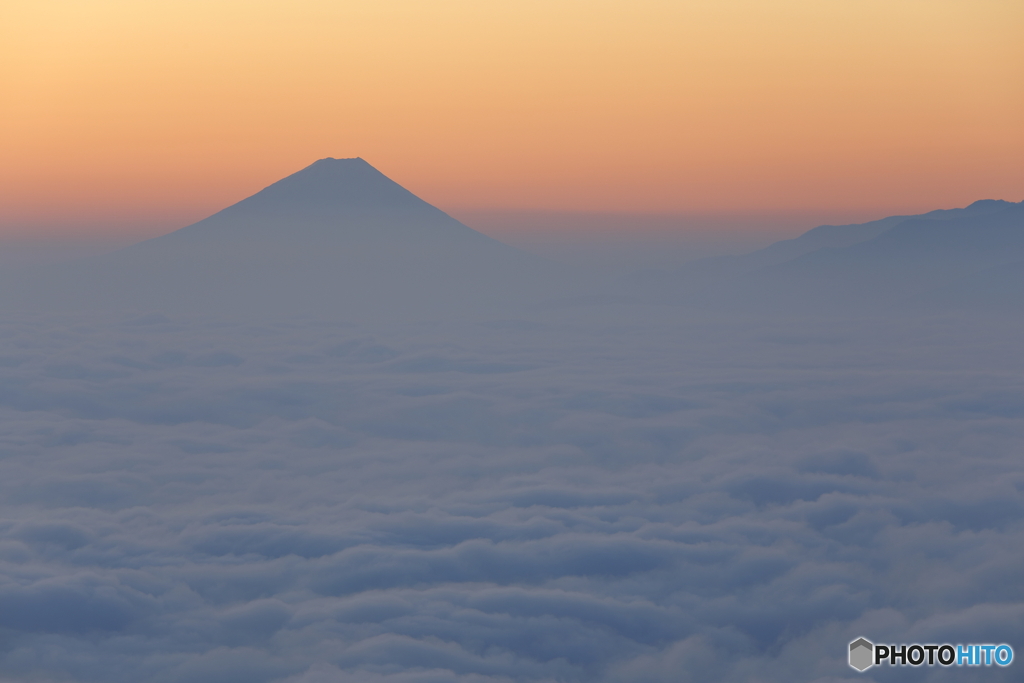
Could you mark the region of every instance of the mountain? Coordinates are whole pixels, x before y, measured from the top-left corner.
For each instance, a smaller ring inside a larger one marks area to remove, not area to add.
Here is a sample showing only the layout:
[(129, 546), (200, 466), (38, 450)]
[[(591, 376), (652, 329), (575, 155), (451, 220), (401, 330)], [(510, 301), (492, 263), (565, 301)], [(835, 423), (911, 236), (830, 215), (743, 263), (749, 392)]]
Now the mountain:
[(965, 208), (932, 211), (925, 214), (889, 217), (861, 224), (843, 225), (824, 225), (814, 228), (794, 239), (784, 240), (737, 259), (748, 267), (762, 267), (784, 262), (823, 249), (843, 248), (870, 241), (909, 221), (917, 220), (946, 222), (981, 219), (989, 215), (999, 213), (1015, 204), (1000, 200), (980, 200)]
[(221, 315), (286, 313), (387, 318), (498, 309), (557, 285), (558, 272), (548, 263), (472, 230), (398, 185), (361, 159), (323, 159), (200, 222), (107, 255), (39, 271), (34, 276), (4, 287), (24, 307), (165, 311)]
[(937, 210), (917, 215), (898, 215), (860, 224), (824, 225), (816, 227), (795, 238), (780, 241), (758, 250), (746, 254), (702, 259), (677, 270), (676, 275), (684, 278), (711, 279), (718, 278), (727, 279), (787, 262), (818, 250), (844, 248), (868, 241), (909, 220), (920, 220), (943, 221), (980, 218), (990, 214), (997, 213), (1015, 204), (1001, 200), (979, 200), (965, 208)]
[(694, 309), (736, 312), (858, 313), (887, 310), (933, 310), (951, 308), (1022, 308), (1024, 297), (1024, 204), (988, 199), (960, 208), (844, 226), (821, 226), (793, 239), (741, 256), (706, 260), (629, 282), (585, 280), (561, 268), (474, 231), (393, 182), (362, 159), (324, 159), (189, 227), (103, 256), (17, 274), (0, 273), (0, 310), (100, 310), (262, 318), (293, 314), (338, 319), (439, 319), (449, 315), (503, 317), (537, 306), (572, 306), (601, 317), (604, 304), (669, 304)]
[(1024, 260), (1024, 204), (985, 199), (962, 209), (935, 211), (917, 216), (897, 216), (859, 225), (843, 226), (820, 226), (793, 240), (784, 241), (744, 256), (707, 261), (676, 275), (676, 286), (682, 299), (708, 306), (744, 309), (860, 312), (896, 308), (908, 309), (966, 308), (1024, 304), (1024, 295), (1012, 264)]

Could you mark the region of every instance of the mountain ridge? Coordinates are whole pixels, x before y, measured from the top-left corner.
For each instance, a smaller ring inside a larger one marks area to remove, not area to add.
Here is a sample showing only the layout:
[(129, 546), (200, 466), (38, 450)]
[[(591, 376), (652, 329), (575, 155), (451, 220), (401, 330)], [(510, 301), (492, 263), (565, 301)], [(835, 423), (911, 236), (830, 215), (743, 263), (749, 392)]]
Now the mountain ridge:
[[(703, 271), (694, 269), (678, 280), (703, 293), (707, 300), (739, 307), (826, 309), (833, 307), (866, 310), (915, 305), (927, 301), (932, 308), (942, 303), (942, 297), (927, 294), (930, 290), (947, 291), (955, 281), (973, 282), (973, 294), (948, 298), (950, 306), (985, 306), (983, 282), (996, 280), (975, 279), (975, 275), (1024, 259), (1024, 204), (998, 200), (980, 200), (964, 208), (933, 211), (916, 216), (897, 216), (848, 227), (851, 234), (842, 234), (841, 226), (820, 226), (793, 240), (778, 243), (728, 262), (717, 272), (705, 262)], [(1024, 302), (1024, 292), (991, 292), (993, 299)], [(799, 249), (792, 246), (803, 238)]]
[[(881, 310), (896, 302), (927, 302), (934, 308), (946, 300), (959, 306), (984, 305), (985, 292), (999, 282), (1009, 290), (990, 294), (991, 301), (1024, 302), (1017, 263), (1024, 262), (1024, 203), (981, 199), (967, 206), (844, 226), (823, 225), (745, 255), (710, 259), (628, 282), (614, 278), (603, 285), (477, 232), (413, 194), (360, 158), (338, 159), (325, 157), (192, 225), (105, 255), (9, 277), (0, 283), (0, 305), (28, 310), (57, 308), (153, 310), (186, 313), (273, 315), (429, 317), (469, 314), (495, 315), (522, 306), (589, 306), (602, 303), (669, 304), (691, 309), (752, 310)], [(964, 282), (964, 293), (950, 294), (955, 282)]]
[(756, 268), (783, 262), (823, 248), (838, 248), (850, 246), (873, 239), (904, 222), (912, 219), (950, 220), (966, 215), (978, 216), (1021, 204), (1000, 200), (978, 200), (963, 208), (939, 209), (920, 214), (896, 215), (863, 223), (838, 225), (828, 224), (817, 226), (794, 238), (775, 242), (761, 249), (743, 255), (702, 259), (706, 263), (724, 264), (730, 262), (738, 264), (745, 268)]

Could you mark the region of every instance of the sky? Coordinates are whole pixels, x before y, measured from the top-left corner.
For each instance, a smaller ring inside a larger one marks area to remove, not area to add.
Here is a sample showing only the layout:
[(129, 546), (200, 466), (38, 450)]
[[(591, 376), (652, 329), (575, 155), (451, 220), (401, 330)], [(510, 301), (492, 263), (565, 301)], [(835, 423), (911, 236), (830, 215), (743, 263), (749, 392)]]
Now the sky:
[[(983, 197), (1024, 200), (1024, 2), (938, 0), (453, 2), (0, 0), (0, 681), (99, 683), (679, 683), (1019, 682), (1024, 634), (1024, 354), (1024, 204), (987, 203), (925, 219), (822, 230), (755, 255), (681, 266), (681, 256), (807, 226), (966, 205)], [(582, 260), (631, 259), (665, 268), (610, 275), (543, 262), (472, 232), (414, 201), (359, 161), (328, 161), (193, 229), (75, 264), (20, 268), (43, 250), (51, 261), (189, 225), (322, 158), (358, 156), (439, 209), (522, 246), (540, 240)], [(1011, 643), (1018, 651), (1013, 667), (850, 670), (847, 645), (860, 636), (878, 643)]]
[(1024, 200), (1024, 5), (1014, 0), (869, 0), (575, 1), (469, 1), (189, 0), (139, 3), (132, 0), (6, 0), (0, 7), (0, 237), (157, 234), (196, 221), (323, 157), (362, 157), (404, 186), (453, 215), (526, 212), (717, 216), (811, 216), (804, 223), (962, 206), (982, 197)]

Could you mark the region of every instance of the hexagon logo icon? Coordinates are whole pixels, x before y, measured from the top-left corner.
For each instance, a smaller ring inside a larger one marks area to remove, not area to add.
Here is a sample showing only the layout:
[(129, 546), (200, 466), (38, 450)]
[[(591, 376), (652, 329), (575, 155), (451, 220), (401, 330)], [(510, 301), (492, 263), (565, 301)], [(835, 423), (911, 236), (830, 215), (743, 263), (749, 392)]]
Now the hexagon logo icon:
[(873, 665), (873, 653), (874, 645), (869, 641), (862, 637), (849, 644), (849, 665), (860, 672), (864, 671)]

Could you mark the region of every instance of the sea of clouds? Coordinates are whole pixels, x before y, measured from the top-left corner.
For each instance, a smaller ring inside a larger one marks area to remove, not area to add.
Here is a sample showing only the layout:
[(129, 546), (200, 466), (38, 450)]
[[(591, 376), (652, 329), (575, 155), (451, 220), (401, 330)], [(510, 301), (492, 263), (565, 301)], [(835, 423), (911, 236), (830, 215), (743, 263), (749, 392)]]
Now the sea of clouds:
[(962, 315), (909, 320), (694, 317), (676, 309), (610, 305), (481, 322), (365, 326), (304, 320), (256, 325), (159, 316), (30, 316), (0, 320), (0, 681), (381, 683), (556, 681), (563, 682), (1019, 680), (1021, 667), (872, 669), (860, 675), (845, 664), (849, 641), (1011, 643), (1024, 656), (1024, 367), (1022, 320)]

